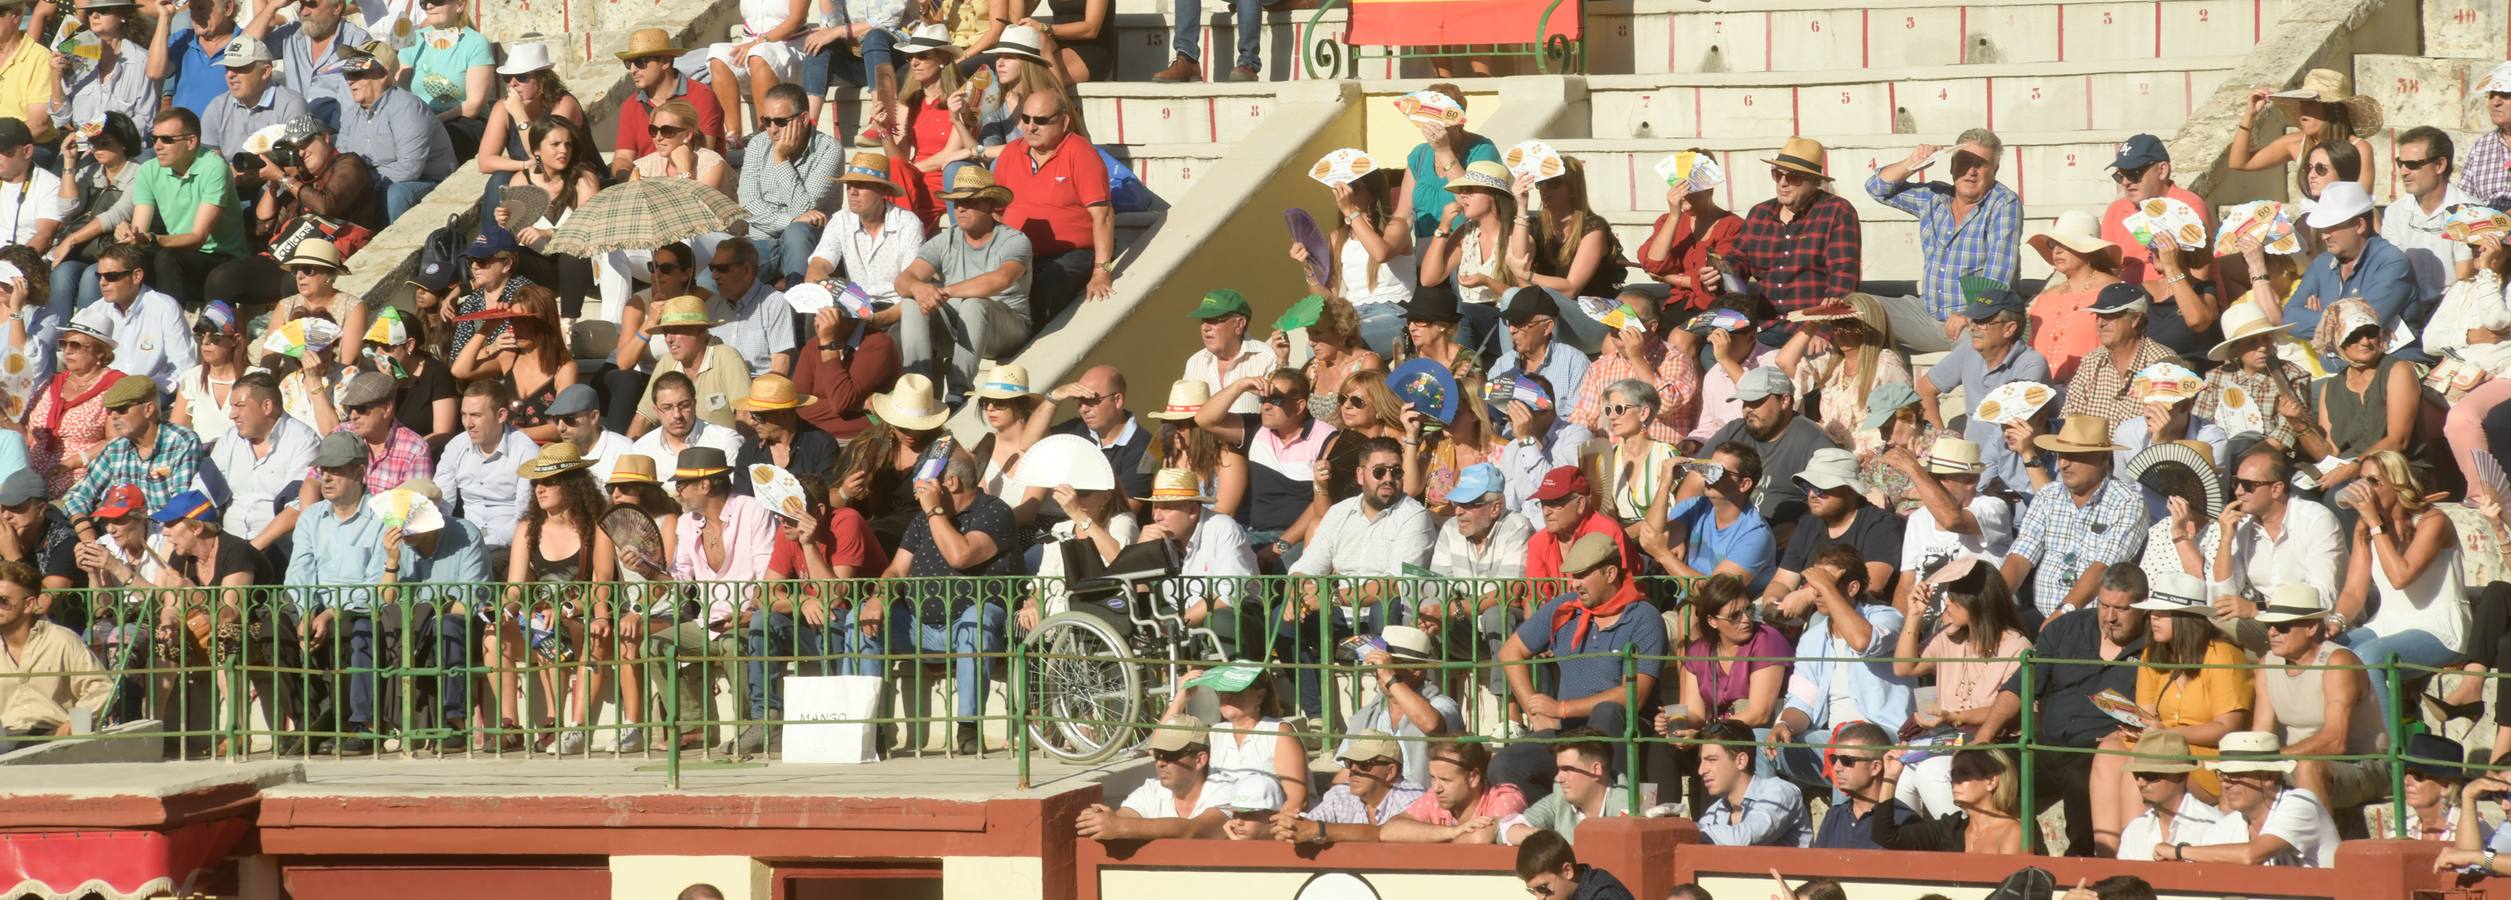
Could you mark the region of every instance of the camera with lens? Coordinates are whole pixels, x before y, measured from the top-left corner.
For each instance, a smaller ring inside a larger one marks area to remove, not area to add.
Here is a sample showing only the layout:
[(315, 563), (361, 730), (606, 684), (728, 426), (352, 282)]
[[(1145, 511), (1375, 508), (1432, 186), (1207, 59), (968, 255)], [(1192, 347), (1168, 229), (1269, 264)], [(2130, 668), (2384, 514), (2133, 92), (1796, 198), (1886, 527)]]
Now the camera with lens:
[(266, 155), (269, 162), (283, 170), (301, 169), (303, 165), (300, 149), (292, 143), (282, 141), (273, 143)]

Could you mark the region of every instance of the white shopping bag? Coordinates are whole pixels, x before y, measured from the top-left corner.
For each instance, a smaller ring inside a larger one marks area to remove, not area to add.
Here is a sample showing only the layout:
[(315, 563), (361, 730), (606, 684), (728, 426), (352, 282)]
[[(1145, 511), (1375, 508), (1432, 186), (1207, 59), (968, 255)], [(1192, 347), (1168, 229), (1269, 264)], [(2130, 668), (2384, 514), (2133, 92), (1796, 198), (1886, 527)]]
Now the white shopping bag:
[(786, 705), (783, 758), (786, 762), (855, 764), (877, 761), (876, 728), (868, 720), (876, 715), (884, 679), (872, 676), (807, 676), (786, 678), (784, 685)]

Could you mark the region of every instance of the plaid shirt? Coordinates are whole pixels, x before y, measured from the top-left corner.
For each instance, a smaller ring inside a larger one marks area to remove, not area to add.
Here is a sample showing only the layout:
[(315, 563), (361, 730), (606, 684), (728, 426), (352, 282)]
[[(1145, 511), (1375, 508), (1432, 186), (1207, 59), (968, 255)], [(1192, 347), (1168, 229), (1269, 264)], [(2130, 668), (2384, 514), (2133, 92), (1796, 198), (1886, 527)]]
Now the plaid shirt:
[(1938, 182), (1886, 182), (1877, 171), (1865, 184), (1868, 195), (1877, 201), (1917, 216), (1920, 224), (1919, 241), (1923, 271), (1918, 290), (1931, 315), (1940, 321), (1960, 312), (1965, 301), (1960, 281), (1963, 276), (1975, 275), (2011, 285), (2018, 271), (2023, 212), (2018, 194), (1996, 182), (1969, 215), (1956, 220), (1952, 186)]
[(1671, 445), (1679, 442), (1693, 428), (1699, 413), (1700, 376), (1692, 359), (1668, 353), (1666, 343), (1651, 337), (1646, 351), (1647, 367), (1619, 353), (1606, 353), (1591, 362), (1569, 420), (1599, 435), (1608, 433), (1601, 420), (1605, 389), (1623, 379), (1637, 379), (1652, 384), (1661, 400), (1659, 412), (1646, 423), (1646, 432), (1650, 438)]
[[(429, 446), (424, 438), (396, 421), (386, 441), (385, 450), (379, 455), (370, 453), (364, 480), (365, 489), (371, 494), (390, 490), (411, 479), (433, 478), (434, 463), (429, 453)], [(307, 479), (320, 478), (320, 468), (309, 468)], [(350, 434), (350, 426), (344, 421), (335, 431)]]
[(139, 486), (151, 512), (159, 508), (176, 495), (191, 488), (206, 452), (200, 440), (192, 430), (167, 422), (158, 423), (150, 454), (144, 457), (129, 438), (116, 438), (106, 444), (85, 470), (80, 480), (63, 495), (59, 505), (74, 516), (90, 514), (104, 491), (125, 483)]
[(2112, 363), (2113, 353), (2107, 346), (2097, 347), (2083, 358), (2065, 387), (2065, 398), (2061, 408), (2062, 414), (2096, 415), (2114, 424), (2144, 417), (2146, 407), (2141, 400), (2129, 395), (2133, 374), (2156, 362), (2179, 361), (2179, 355), (2148, 337), (2140, 336), (2129, 366), (2124, 374)]
[(1765, 201), (1753, 207), (1736, 242), (1734, 258), (1739, 273), (1754, 280), (1757, 292), (1769, 298), (1782, 313), (1805, 308), (1857, 291), (1861, 275), (1861, 235), (1858, 213), (1847, 200), (1825, 191), (1791, 221), (1782, 224), (1779, 217), (1780, 206), (1776, 200)]
[(2149, 524), (2139, 488), (2114, 479), (2104, 479), (2089, 503), (2078, 506), (2063, 483), (2052, 483), (2039, 490), (2028, 505), (2008, 554), (2034, 562), (2034, 605), (2044, 614), (2055, 613), (2079, 577), (2093, 564), (2120, 565), (2139, 556)]
[(2456, 168), (2459, 188), (2479, 202), (2488, 202), (2497, 197), (2511, 196), (2511, 147), (2506, 147), (2503, 133), (2489, 132), (2474, 137)]

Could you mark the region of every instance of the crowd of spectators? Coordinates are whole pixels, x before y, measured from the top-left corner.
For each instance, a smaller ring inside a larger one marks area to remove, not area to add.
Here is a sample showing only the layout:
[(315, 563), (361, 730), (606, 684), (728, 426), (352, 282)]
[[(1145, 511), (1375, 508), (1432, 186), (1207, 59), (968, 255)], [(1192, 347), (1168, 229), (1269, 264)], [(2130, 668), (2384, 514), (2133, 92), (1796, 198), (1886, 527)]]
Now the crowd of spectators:
[[(2303, 165), (2306, 205), (2208, 203), (2177, 185), (2163, 141), (2137, 134), (2110, 161), (2120, 198), (2026, 233), (1997, 134), (1977, 128), (1868, 173), (1863, 190), (1918, 220), (1922, 276), (1908, 297), (1866, 292), (1858, 218), (1819, 139), (1794, 137), (1766, 162), (1777, 196), (1738, 214), (1713, 201), (1728, 175), (1698, 151), (1678, 152), (1664, 215), (1634, 255), (1590, 206), (1579, 160), (1515, 168), (1459, 119), (1427, 124), (1407, 161), (1333, 186), (1339, 223), (1290, 248), (1312, 295), (1254, 299), (1217, 284), (1171, 317), (1200, 347), (1179, 373), (1093, 367), (1051, 388), (1009, 359), (1069, 306), (1111, 294), (1117, 186), (1070, 87), (1110, 71), (1107, 2), (1051, 2), (1053, 23), (985, 9), (939, 24), (846, 2), (833, 21), (799, 0), (744, 2), (746, 40), (693, 49), (639, 30), (619, 55), (634, 86), (606, 166), (546, 46), (492, 46), (451, 2), (364, 22), (340, 0), (137, 9), (127, 0), (79, 4), (102, 59), (74, 64), (39, 41), (54, 5), (0, 0), (0, 30), (60, 74), (0, 81), (0, 190), (25, 214), (0, 251), (0, 347), (10, 388), (0, 459), (0, 743), (160, 708), (179, 679), (94, 676), (228, 642), (316, 676), (243, 686), (334, 754), (366, 753), (404, 727), (377, 672), (403, 653), (447, 671), (431, 694), (441, 753), (488, 747), (579, 753), (616, 679), (620, 753), (708, 739), (653, 724), (727, 678), (751, 719), (730, 750), (773, 752), (790, 657), (883, 676), (879, 654), (948, 653), (957, 749), (982, 753), (990, 655), (1076, 605), (1061, 576), (1163, 542), (1192, 577), (1311, 576), (1294, 590), (1218, 588), (1170, 601), (1229, 654), (1182, 686), (1147, 741), (1159, 774), (1118, 807), (1083, 814), (1083, 836), (1520, 843), (1528, 883), (1602, 896), (1566, 849), (1579, 824), (1643, 788), (1718, 844), (1896, 848), (2324, 866), (2386, 792), (2390, 719), (2485, 720), (2484, 677), (2511, 659), (2501, 469), (2490, 436), (2511, 426), (2505, 146), (2511, 146), (2511, 63), (2485, 82), (2498, 128), (2464, 153), (2429, 126), (2396, 137), (2402, 196), (2382, 212), (2354, 177), (2368, 104), (2331, 71), (2249, 105), (2233, 166)], [(746, 228), (586, 259), (549, 248), (601, 192), (643, 179), (695, 179), (745, 210)], [(409, 306), (339, 291), (361, 245), (466, 164), (492, 176), (477, 238), (413, 273)], [(2474, 806), (2502, 786), (2458, 743), (2415, 733), (2406, 784), (2419, 836), (2456, 843), (2451, 865), (2496, 865)], [(1315, 669), (1356, 641), (1371, 703), (1346, 719), (1331, 787), (1317, 791), (1291, 718), (1328, 709)], [(841, 75), (877, 98), (862, 135), (829, 136), (824, 88)], [(2064, 809), (2063, 837), (2024, 807), (2014, 741), (2097, 753), (2043, 753), (2035, 795)], [(957, 577), (966, 589), (765, 589), (762, 581)], [(728, 583), (685, 610), (612, 585), (664, 580)], [(670, 698), (654, 665), (672, 653), (750, 658), (687, 672)], [(125, 604), (152, 588), (233, 590), (205, 606)], [(1508, 712), (1492, 743), (1465, 728), (1486, 691)], [(1166, 81), (1199, 77), (1199, 46), (1182, 32)], [(2056, 274), (2036, 289), (2017, 276), (2025, 246)], [(1462, 110), (1462, 91), (1440, 84), (1407, 100)], [(1422, 575), (1487, 586), (1441, 593), (1401, 586)], [(971, 405), (978, 442), (955, 441), (944, 425)], [(2252, 146), (2270, 107), (2297, 129)], [(1616, 748), (1631, 730), (1653, 739), (1635, 765)], [(1204, 690), (1218, 700), (1208, 725), (1183, 705)]]

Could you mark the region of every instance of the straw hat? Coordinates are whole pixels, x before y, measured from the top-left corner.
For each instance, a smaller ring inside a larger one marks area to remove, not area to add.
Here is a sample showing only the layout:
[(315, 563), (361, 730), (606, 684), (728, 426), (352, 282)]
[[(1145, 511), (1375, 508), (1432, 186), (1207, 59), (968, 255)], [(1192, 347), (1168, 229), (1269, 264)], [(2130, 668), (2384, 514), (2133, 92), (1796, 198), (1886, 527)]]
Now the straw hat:
[(1008, 400), (1037, 396), (1037, 392), (1032, 388), (1030, 376), (1024, 366), (1013, 364), (1003, 364), (995, 367), (983, 377), (972, 392), (975, 396), (985, 399)]
[(858, 148), (849, 156), (837, 180), (841, 182), (867, 185), (881, 191), (887, 196), (896, 197), (903, 193), (903, 189), (890, 179), (890, 159), (883, 150), (875, 148)]
[(634, 60), (659, 56), (678, 57), (687, 51), (676, 45), (668, 32), (661, 28), (645, 28), (634, 32), (629, 36), (625, 50), (614, 53), (617, 58), (623, 60)]
[(2292, 324), (2269, 324), (2264, 311), (2253, 303), (2237, 303), (2226, 309), (2220, 316), (2221, 329), (2226, 338), (2206, 352), (2207, 358), (2219, 362), (2228, 362), (2234, 345), (2244, 340), (2262, 335), (2286, 335), (2292, 331)]
[(1976, 474), (1984, 470), (1980, 445), (1962, 437), (1944, 436), (1937, 439), (1931, 446), (1923, 462), (1929, 473), (1947, 475)]
[(898, 428), (920, 431), (938, 428), (947, 420), (949, 412), (937, 399), (934, 385), (928, 377), (919, 373), (907, 373), (899, 376), (889, 392), (872, 395), (867, 404), (868, 410), (882, 421)]
[(1214, 499), (1202, 490), (1200, 479), (1190, 470), (1178, 468), (1162, 468), (1154, 475), (1149, 503), (1178, 502), (1209, 503)]
[(2050, 244), (2055, 243), (2061, 245), (2080, 256), (2091, 258), (2106, 258), (2109, 268), (2114, 269), (2119, 265), (2122, 251), (2118, 245), (2101, 237), (2098, 221), (2089, 213), (2079, 210), (2062, 212), (2050, 229), (2035, 231), (2025, 239), (2046, 262), (2050, 261)]
[(318, 238), (309, 238), (298, 243), (289, 256), (280, 262), (281, 268), (293, 268), (303, 266), (327, 268), (338, 274), (344, 274), (348, 272), (342, 261), (340, 253), (335, 244), (329, 240)]
[(1513, 188), (1513, 178), (1504, 165), (1490, 160), (1477, 160), (1468, 164), (1464, 171), (1449, 180), (1445, 186), (1451, 193), (1473, 190), (1487, 191), (1498, 194), (1509, 194)]
[(659, 483), (656, 461), (651, 457), (641, 454), (623, 454), (614, 459), (612, 472), (606, 486), (636, 483), (654, 484)]
[(2265, 772), (2290, 773), (2296, 766), (2295, 760), (2284, 758), (2281, 740), (2273, 733), (2257, 731), (2238, 731), (2224, 735), (2218, 742), (2219, 759), (2208, 761), (2206, 767), (2218, 772)]
[(681, 451), (675, 462), (674, 479), (683, 482), (709, 478), (731, 472), (731, 466), (723, 450), (717, 447), (693, 446)]
[(1210, 386), (1200, 380), (1182, 379), (1172, 383), (1165, 406), (1160, 410), (1146, 414), (1150, 418), (1166, 421), (1190, 421), (1211, 398)]
[(1041, 64), (1049, 63), (1040, 50), (1045, 43), (1038, 29), (1027, 25), (1015, 24), (1004, 27), (990, 52), (998, 56), (1009, 56)]
[(1832, 180), (1827, 171), (1827, 150), (1819, 140), (1799, 136), (1787, 138), (1777, 155), (1764, 161), (1775, 167), (1816, 177), (1826, 181)]
[[(2305, 101), (2346, 106), (2354, 137), (2366, 137), (2380, 131), (2383, 123), (2381, 106), (2377, 100), (2353, 92), (2350, 77), (2343, 72), (2327, 69), (2312, 69), (2305, 74), (2299, 88), (2271, 94), (2270, 98), (2282, 104), (2295, 104)], [(2288, 116), (2296, 118), (2295, 111), (2287, 107)]]
[(2147, 597), (2132, 604), (2133, 609), (2155, 613), (2197, 615), (2209, 615), (2212, 608), (2208, 602), (2205, 582), (2195, 576), (2182, 573), (2169, 573), (2151, 576)]
[(683, 295), (665, 301), (655, 308), (653, 320), (645, 327), (650, 331), (684, 328), (701, 329), (711, 329), (724, 323), (714, 318), (708, 310), (705, 300), (693, 295)]
[(751, 381), (748, 395), (734, 400), (732, 404), (738, 410), (754, 412), (797, 409), (818, 402), (818, 397), (800, 394), (792, 381), (784, 376), (771, 373), (759, 376)]
[(910, 57), (929, 52), (943, 52), (956, 55), (959, 49), (951, 42), (949, 26), (938, 23), (926, 23), (914, 27), (906, 39), (895, 44), (893, 49), (901, 55)]
[(990, 200), (999, 204), (1009, 204), (1013, 198), (1011, 190), (996, 183), (991, 171), (979, 166), (966, 166), (958, 168), (949, 189), (937, 195), (941, 199), (955, 201), (978, 199)]
[(577, 446), (573, 441), (559, 440), (541, 448), (537, 456), (518, 467), (517, 474), (529, 480), (537, 481), (574, 471), (591, 468), (593, 462), (582, 458)]
[(2139, 739), (2134, 750), (2140, 757), (2130, 759), (2125, 765), (2125, 770), (2131, 773), (2160, 774), (2179, 774), (2193, 771), (2198, 768), (2189, 749), (2185, 736), (2177, 732), (2158, 730)]
[(2261, 623), (2272, 624), (2323, 619), (2330, 611), (2326, 598), (2313, 586), (2300, 582), (2290, 582), (2273, 587), (2268, 593), (2266, 602), (2255, 617)]
[(2110, 422), (2102, 417), (2091, 415), (2066, 415), (2057, 433), (2040, 435), (2034, 439), (2034, 444), (2041, 449), (2061, 453), (2096, 452), (2114, 452), (2125, 449), (2112, 443), (2110, 437)]

